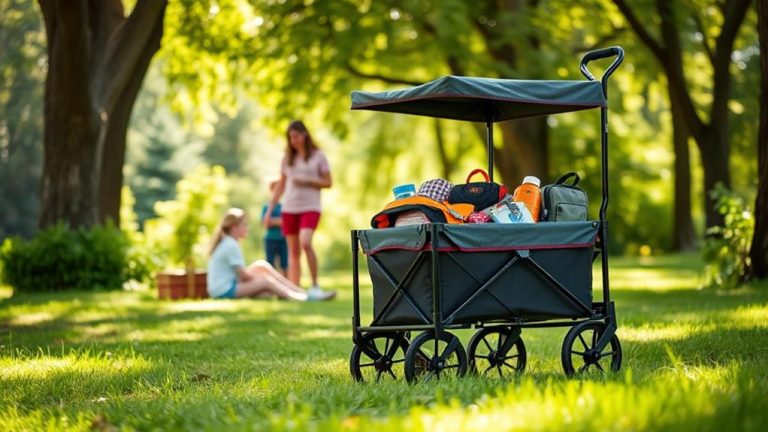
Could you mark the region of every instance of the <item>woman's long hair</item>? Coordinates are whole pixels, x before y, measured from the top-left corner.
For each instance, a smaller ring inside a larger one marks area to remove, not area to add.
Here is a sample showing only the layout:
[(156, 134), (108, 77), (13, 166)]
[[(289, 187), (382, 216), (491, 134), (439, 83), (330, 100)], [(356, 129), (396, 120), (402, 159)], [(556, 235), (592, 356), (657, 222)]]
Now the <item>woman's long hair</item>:
[(288, 158), (288, 165), (292, 166), (296, 156), (297, 152), (291, 145), (290, 138), (290, 131), (295, 131), (305, 135), (304, 147), (305, 161), (309, 159), (317, 148), (318, 148), (314, 142), (310, 133), (304, 124), (301, 120), (294, 120), (289, 125), (286, 131), (287, 144), (286, 151)]
[(224, 235), (230, 233), (231, 228), (240, 223), (245, 219), (245, 212), (239, 208), (229, 208), (215, 229), (212, 239), (209, 255), (212, 255), (216, 248), (222, 240)]

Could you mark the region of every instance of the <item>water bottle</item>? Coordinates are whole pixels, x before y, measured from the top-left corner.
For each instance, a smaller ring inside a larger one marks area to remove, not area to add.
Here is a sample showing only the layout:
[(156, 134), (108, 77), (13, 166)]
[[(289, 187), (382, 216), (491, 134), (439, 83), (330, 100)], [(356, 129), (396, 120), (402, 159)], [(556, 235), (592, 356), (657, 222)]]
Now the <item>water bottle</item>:
[(393, 195), (396, 200), (406, 198), (415, 195), (416, 191), (414, 184), (403, 184), (397, 186), (393, 188)]
[(513, 195), (513, 200), (517, 202), (523, 202), (526, 206), (530, 213), (534, 222), (538, 222), (541, 205), (541, 200), (540, 179), (534, 176), (525, 176), (522, 184), (515, 189)]

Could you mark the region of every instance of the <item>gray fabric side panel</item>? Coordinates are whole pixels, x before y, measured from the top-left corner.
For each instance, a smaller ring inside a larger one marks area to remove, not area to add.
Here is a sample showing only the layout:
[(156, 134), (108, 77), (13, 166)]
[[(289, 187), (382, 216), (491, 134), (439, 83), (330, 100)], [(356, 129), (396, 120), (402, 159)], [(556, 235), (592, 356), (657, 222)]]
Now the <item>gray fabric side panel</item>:
[(395, 248), (399, 249), (420, 250), (424, 247), (427, 237), (427, 229), (428, 225), (411, 225), (407, 226), (379, 229), (361, 230), (359, 234), (363, 251), (367, 254), (378, 250)]
[(531, 248), (565, 248), (571, 245), (594, 245), (599, 223), (592, 221), (584, 222), (567, 222), (527, 224), (479, 224), (445, 225), (443, 233), (439, 238), (438, 248), (447, 247), (454, 247), (464, 250), (497, 250)]
[(534, 115), (542, 115), (605, 106), (606, 103), (600, 81), (530, 80), (496, 79), (473, 77), (447, 76), (415, 87), (375, 93), (358, 91), (352, 93), (352, 109), (361, 109), (385, 111), (480, 122), (486, 121), (486, 113), (492, 112), (492, 121), (500, 121)]

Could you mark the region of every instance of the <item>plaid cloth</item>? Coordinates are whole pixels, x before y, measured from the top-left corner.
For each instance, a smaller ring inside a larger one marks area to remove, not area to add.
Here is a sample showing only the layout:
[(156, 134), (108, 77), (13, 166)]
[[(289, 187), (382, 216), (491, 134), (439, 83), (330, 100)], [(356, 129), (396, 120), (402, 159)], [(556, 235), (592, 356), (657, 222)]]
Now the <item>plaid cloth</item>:
[(447, 180), (440, 178), (439, 178), (426, 181), (420, 185), (417, 195), (424, 196), (439, 202), (446, 201), (450, 192), (453, 187), (453, 184)]

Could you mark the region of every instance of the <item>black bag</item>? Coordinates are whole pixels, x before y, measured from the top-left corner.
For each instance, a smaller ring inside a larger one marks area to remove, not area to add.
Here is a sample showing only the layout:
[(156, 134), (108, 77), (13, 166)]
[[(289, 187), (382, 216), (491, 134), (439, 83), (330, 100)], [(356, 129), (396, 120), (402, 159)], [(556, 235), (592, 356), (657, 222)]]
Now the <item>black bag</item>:
[[(475, 210), (481, 210), (491, 206), (497, 203), (507, 195), (509, 189), (504, 185), (491, 182), (488, 173), (482, 169), (474, 169), (468, 176), (466, 180), (467, 184), (459, 184), (454, 186), (451, 190), (448, 197), (448, 202), (453, 204), (458, 203), (468, 203), (474, 205)], [(483, 174), (485, 182), (470, 182), (471, 177), (478, 173)]]
[[(577, 186), (580, 180), (579, 175), (574, 172), (570, 172), (560, 177), (554, 184), (547, 185), (542, 188), (542, 197), (543, 215), (542, 220), (551, 222), (572, 221), (583, 221), (587, 220), (588, 212), (588, 198), (586, 193)], [(564, 183), (571, 177), (574, 177), (573, 183), (569, 185)]]

